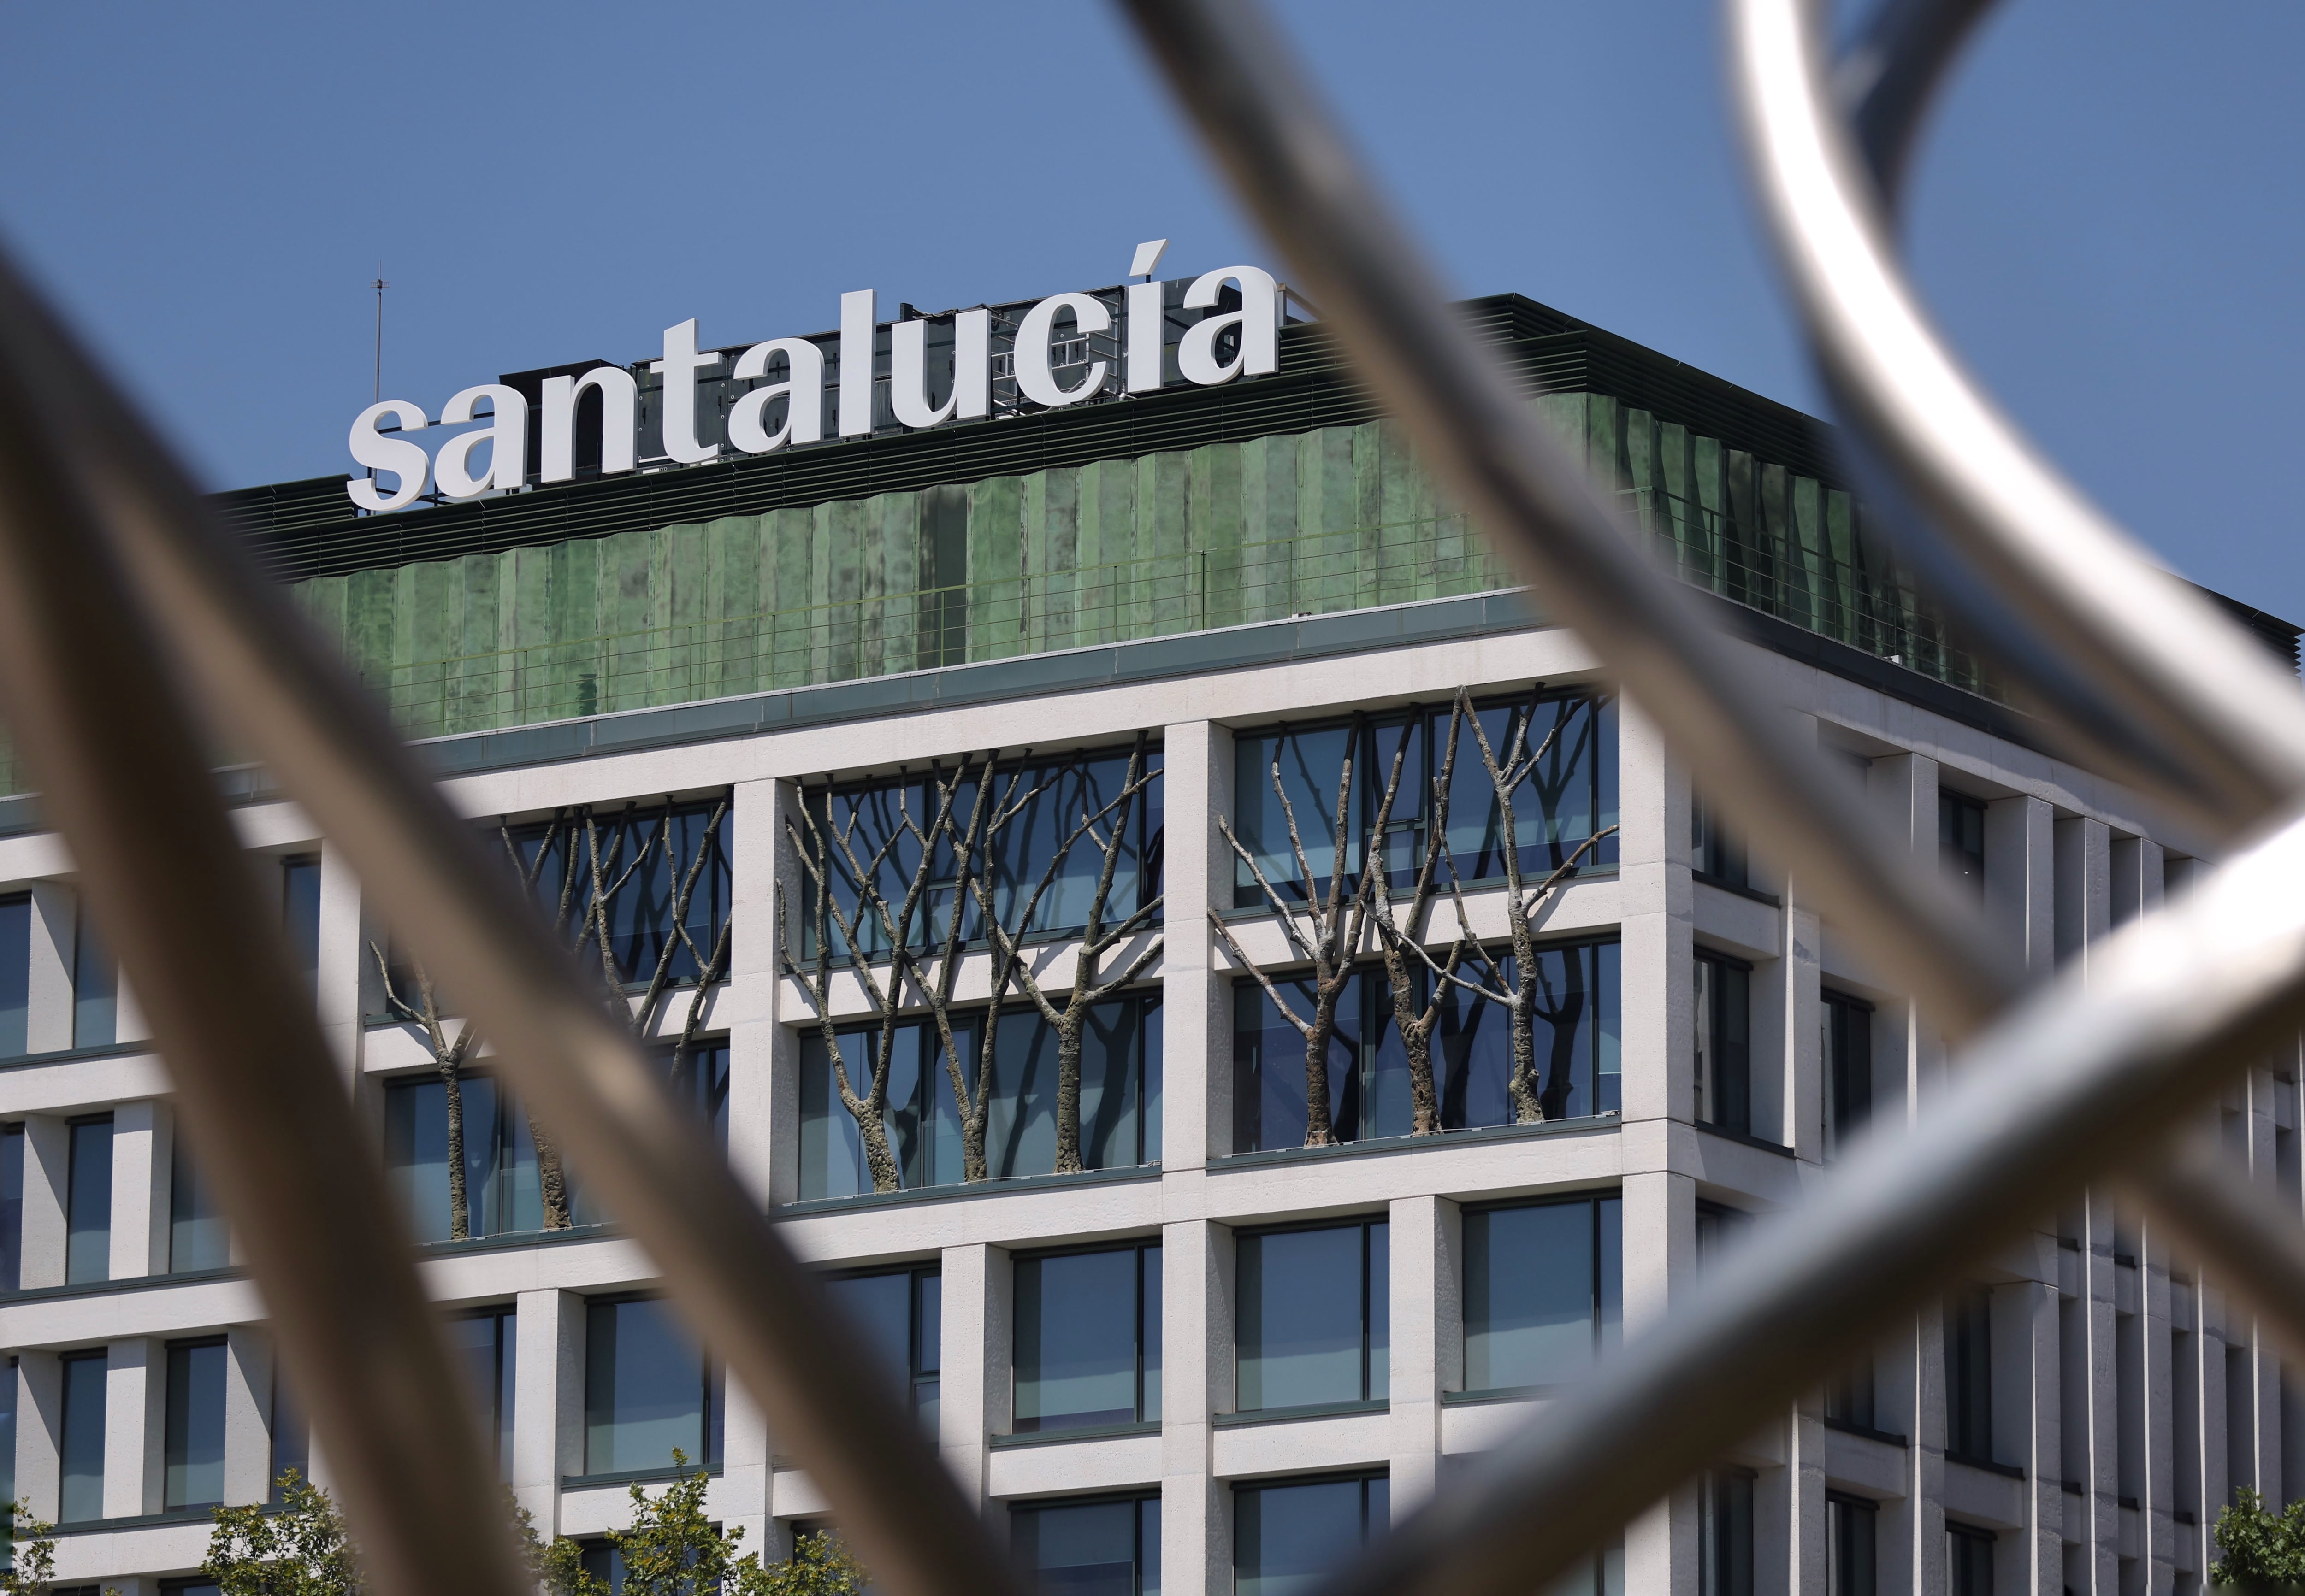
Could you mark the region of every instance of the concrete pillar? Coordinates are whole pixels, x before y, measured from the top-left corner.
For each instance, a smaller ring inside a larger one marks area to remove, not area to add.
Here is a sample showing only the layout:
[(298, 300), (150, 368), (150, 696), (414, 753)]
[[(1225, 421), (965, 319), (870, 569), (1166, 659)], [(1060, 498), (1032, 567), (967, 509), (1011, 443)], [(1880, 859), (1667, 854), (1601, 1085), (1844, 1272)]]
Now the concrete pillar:
[(2174, 1403), (2171, 1312), (2172, 1286), (2165, 1252), (2156, 1258), (2156, 1238), (2148, 1228), (2139, 1237), (2139, 1269), (2142, 1390), (2135, 1394), (2142, 1406), (2145, 1474), (2139, 1516), (2145, 1542), (2139, 1553), (2148, 1568), (2148, 1596), (2165, 1596), (2174, 1589), (2179, 1528), (2174, 1519), (2175, 1447), (2173, 1437)]
[(1821, 972), (1822, 928), (1818, 914), (1797, 901), (1798, 880), (1787, 881), (1780, 925), (1781, 950), (1778, 987), (1783, 1004), (1781, 1095), (1787, 1108), (1783, 1141), (1804, 1162), (1821, 1162), (1824, 1150), (1823, 1131), (1824, 1049)]
[(559, 1480), (583, 1472), (584, 1299), (575, 1293), (548, 1289), (520, 1293), (516, 1300), (515, 1377), (513, 1485), (516, 1498), (533, 1515), (538, 1534), (548, 1541), (558, 1532)]
[[(770, 1206), (794, 1201), (799, 1195), (802, 1038), (815, 1018), (806, 1000), (789, 994), (771, 963), (765, 1035), (754, 1039), (755, 1056), (766, 1069), (765, 1104), (751, 1111), (766, 1118), (744, 1137), (745, 1146), (739, 1151), (737, 1123), (740, 1075), (732, 1052), (730, 1155), (744, 1179), (766, 1182), (764, 1190)], [(770, 917), (780, 893), (796, 937), (804, 902), (804, 875), (785, 840), (787, 819), (797, 823), (798, 787), (781, 779), (757, 791), (752, 783), (739, 789), (742, 816), (761, 809), (761, 823), (739, 826), (739, 840), (767, 824), (771, 849)], [(752, 969), (741, 942), (732, 951), (739, 970)], [(758, 870), (757, 862), (741, 857), (731, 862), (735, 870)], [(763, 1153), (754, 1139), (766, 1134), (766, 1172), (760, 1167)], [(773, 955), (773, 944), (766, 944), (761, 951)], [(765, 1041), (765, 1058), (757, 1051)]]
[[(1664, 1316), (1675, 1291), (1685, 1295), (1695, 1279), (1695, 1183), (1689, 1176), (1661, 1169), (1626, 1174), (1622, 1183), (1624, 1328), (1629, 1341)], [(1697, 1494), (1693, 1486), (1686, 1485), (1625, 1525), (1624, 1537), (1627, 1591), (1671, 1596), (1691, 1596), (1697, 1587)]]
[(2054, 823), (2055, 957), (2061, 966), (2077, 962), (2086, 971), (2088, 947), (2106, 932), (2111, 923), (2110, 836), (2104, 822), (2075, 816)]
[(1165, 1224), (1162, 1237), (1163, 1381), (1161, 1554), (1165, 1588), (1180, 1592), (1224, 1592), (1232, 1585), (1229, 1485), (1213, 1478), (1211, 1416), (1233, 1409), (1234, 1253), (1229, 1228), (1196, 1219)]
[(1909, 753), (1881, 757), (1869, 761), (1866, 780), (1867, 794), (1897, 837), (1910, 845), (1917, 857), (1934, 863), (1938, 852), (1938, 762), (1927, 756)]
[(2139, 836), (2114, 836), (2109, 839), (2108, 858), (2111, 925), (2122, 925), (2158, 905), (2164, 894), (2164, 851), (2161, 845)]
[(726, 1408), (723, 1443), (723, 1473), (709, 1489), (710, 1510), (727, 1532), (743, 1530), (744, 1550), (760, 1552), (764, 1566), (789, 1552), (778, 1543), (770, 1508), (772, 1448), (764, 1416), (738, 1380), (723, 1378)]
[(729, 820), (731, 834), (730, 982), (718, 998), (729, 1036), (728, 1155), (732, 1170), (764, 1207), (776, 1200), (774, 1084), (779, 1038), (776, 1006), (778, 925), (775, 903), (778, 846), (780, 781), (761, 779), (736, 785)]
[(987, 1497), (988, 1436), (996, 1408), (1004, 1430), (1012, 1409), (1007, 1376), (1013, 1344), (1009, 1325), (1012, 1295), (1008, 1253), (979, 1243), (943, 1249), (939, 1450), (968, 1499), (982, 1507)]
[(72, 990), (79, 894), (66, 882), (35, 882), (31, 895), (30, 963), (28, 973), (27, 1048), (33, 1054), (69, 1049), (72, 1045)]
[(1795, 1405), (1788, 1416), (1787, 1467), (1782, 1471), (1786, 1496), (1783, 1518), (1785, 1585), (1789, 1596), (1826, 1596), (1831, 1576), (1827, 1561), (1825, 1437), (1821, 1401), (1813, 1396)]
[(2114, 1214), (2104, 1195), (2094, 1192), (2085, 1197), (2080, 1261), (2086, 1273), (2081, 1299), (2086, 1344), (2088, 1436), (2084, 1452), (2090, 1473), (2084, 1482), (2085, 1564), (2090, 1582), (2088, 1596), (2118, 1596), (2119, 1585), (2118, 1324), (2118, 1286)]
[(69, 1187), (70, 1135), (68, 1120), (59, 1116), (33, 1115), (25, 1116), (22, 1225), (20, 1282), (24, 1289), (63, 1285), (65, 1278), (67, 1235), (66, 1207)]
[[(1628, 700), (1620, 715), (1620, 893), (1622, 984), (1626, 992), (1661, 995), (1663, 999), (1625, 1004), (1622, 1017), (1622, 1120), (1629, 1126), (1642, 1120), (1693, 1118), (1695, 1036), (1689, 791), (1686, 776), (1669, 763), (1661, 733)], [(1635, 1245), (1628, 1210), (1628, 1248)]]
[(36, 1519), (53, 1523), (58, 1515), (61, 1479), (62, 1395), (61, 1361), (55, 1353), (27, 1350), (17, 1354), (16, 1378), (18, 1384), (14, 1473), (16, 1495)]
[[(2021, 1281), (1996, 1287), (1993, 1303), (1994, 1422), (1996, 1459), (2025, 1469), (2026, 1519), (2012, 1552), (2012, 1565), (2024, 1568), (2023, 1591), (2054, 1596), (2062, 1578), (2062, 1528), (2063, 1504), (2061, 1445), (2058, 1291), (2054, 1279)], [(2045, 1241), (2054, 1270), (2054, 1244)]]
[(1902, 1527), (1911, 1539), (1901, 1549), (1908, 1568), (1906, 1587), (1913, 1596), (1945, 1596), (1949, 1587), (1944, 1495), (1945, 1476), (1946, 1418), (1944, 1314), (1934, 1303), (1917, 1317), (1911, 1346), (1913, 1406), (1907, 1484), (1909, 1509)]
[(1461, 1368), (1461, 1347), (1453, 1360), (1445, 1359), (1444, 1349), (1460, 1341), (1462, 1319), (1458, 1290), (1457, 1249), (1450, 1233), (1458, 1228), (1456, 1205), (1431, 1195), (1396, 1199), (1391, 1204), (1390, 1357), (1391, 1511), (1398, 1523), (1434, 1494), (1441, 1452), (1440, 1393), (1448, 1387), (1450, 1367)]
[(1230, 1035), (1231, 970), (1221, 963), (1206, 921), (1209, 907), (1230, 908), (1233, 856), (1214, 822), (1230, 813), (1233, 760), (1230, 731), (1205, 720), (1168, 726), (1163, 734), (1165, 925), (1168, 929), (1161, 967), (1164, 1031), (1162, 1164), (1168, 1169), (1198, 1168), (1234, 1150)]
[(105, 1517), (116, 1519), (159, 1511), (161, 1500), (166, 1377), (166, 1346), (159, 1339), (140, 1337), (112, 1341), (106, 1350), (106, 1431), (103, 1495)]
[(2054, 814), (2047, 802), (2026, 795), (1989, 802), (1986, 813), (1986, 903), (1988, 918), (2021, 953), (2024, 968), (2034, 976), (2048, 972), (2055, 960)]
[(117, 1280), (166, 1273), (169, 1268), (171, 1181), (173, 1151), (173, 1113), (168, 1102), (156, 1099), (119, 1105), (114, 1111), (112, 1215), (109, 1278)]
[(227, 1504), (241, 1505), (266, 1502), (270, 1494), (275, 1368), (270, 1339), (260, 1326), (234, 1326), (226, 1331), (225, 1425), (224, 1499)]

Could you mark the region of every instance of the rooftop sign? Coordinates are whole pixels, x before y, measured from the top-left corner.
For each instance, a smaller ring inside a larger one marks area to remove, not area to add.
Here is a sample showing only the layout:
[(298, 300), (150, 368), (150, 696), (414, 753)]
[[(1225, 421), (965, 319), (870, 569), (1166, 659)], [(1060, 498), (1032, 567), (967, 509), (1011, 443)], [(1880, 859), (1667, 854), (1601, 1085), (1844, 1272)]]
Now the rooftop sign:
[[(1127, 286), (923, 316), (906, 304), (897, 320), (880, 322), (872, 290), (843, 293), (838, 333), (771, 339), (739, 351), (701, 349), (694, 318), (664, 330), (661, 359), (629, 368), (599, 361), (506, 377), (459, 391), (444, 404), (437, 424), (417, 403), (387, 399), (364, 409), (352, 424), (348, 446), (368, 475), (351, 478), (346, 490), (356, 507), (377, 513), (402, 510), (432, 491), (451, 500), (672, 464), (689, 464), (841, 439), (1013, 415), (1157, 391), (1171, 385), (1212, 386), (1276, 370), (1283, 292), (1271, 273), (1246, 264), (1220, 267), (1185, 283), (1152, 280), (1166, 241), (1139, 245)], [(870, 383), (842, 382), (843, 372), (870, 371)], [(431, 450), (419, 435), (439, 433)]]

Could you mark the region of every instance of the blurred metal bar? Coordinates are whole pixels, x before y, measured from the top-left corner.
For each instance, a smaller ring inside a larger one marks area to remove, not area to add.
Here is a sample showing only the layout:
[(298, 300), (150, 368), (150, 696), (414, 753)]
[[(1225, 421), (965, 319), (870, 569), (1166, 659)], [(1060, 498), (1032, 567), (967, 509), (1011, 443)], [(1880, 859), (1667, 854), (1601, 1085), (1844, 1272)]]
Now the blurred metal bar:
[[(678, 1108), (503, 871), (449, 808), (348, 671), (208, 517), (185, 474), (4, 261), (0, 261), (0, 361), (44, 399), (52, 454), (92, 509), (93, 530), (115, 553), (178, 667), (346, 855), (368, 896), (431, 968), (446, 970), (520, 1095), (551, 1131), (616, 1218), (643, 1244), (685, 1317), (761, 1404), (779, 1446), (805, 1464), (880, 1585), (900, 1596), (1010, 1596), (1017, 1588), (1008, 1564), (845, 1320), (689, 1116)], [(428, 1468), (397, 1462), (375, 1484), (398, 1511), (428, 1484)], [(290, 1276), (270, 1300), (284, 1313), (302, 1285)], [(81, 710), (101, 725), (101, 700)]]
[(1821, 1377), (1957, 1278), (1978, 1255), (2037, 1227), (2060, 1200), (2139, 1159), (2209, 1092), (2305, 1020), (2305, 818), (2216, 872), (2193, 900), (2132, 922), (2097, 946), (2088, 984), (2071, 975), (2030, 998), (1952, 1065), (1952, 1085), (1910, 1132), (1884, 1131), (1820, 1182), (1802, 1207), (1769, 1220), (1701, 1282), (1695, 1298), (1630, 1335), (1621, 1354), (1359, 1558), (1328, 1590), (1337, 1596), (1518, 1596), (1544, 1588), (1634, 1515), (1816, 1387)]
[(1881, 0), (1868, 17), (1861, 33), (1833, 66), (1834, 90), (1888, 213), (1900, 209), (1914, 140), (1944, 76), (1995, 0)]
[(293, 969), (279, 921), (234, 831), (146, 614), (58, 462), (67, 453), (48, 428), (49, 385), (0, 341), (0, 704), (40, 784), (43, 813), (65, 839), (87, 901), (152, 1024), (185, 1124), (251, 1265), (296, 1390), (318, 1423), (370, 1579), (389, 1596), (515, 1596), (523, 1585), (493, 1471), (484, 1466), (463, 1392), (373, 1155), (319, 1028), (309, 987)]
[[(1927, 321), (1898, 269), (1869, 178), (1830, 99), (1822, 46), (1805, 0), (1731, 0), (1728, 30), (1731, 77), (1759, 205), (1836, 407), (1871, 459), (2071, 668), (2095, 683), (2163, 750), (2165, 769), (2190, 773), (2202, 819), (2226, 836), (2246, 831), (2305, 789), (2305, 699), (2251, 641), (2159, 568), (2038, 455), (1960, 368)], [(1901, 83), (1951, 58), (1914, 46), (1913, 66), (1890, 73)], [(1926, 94), (1914, 94), (1906, 115), (1917, 114)]]
[(1978, 915), (1884, 829), (1852, 784), (1798, 737), (1751, 671), (1696, 608), (1692, 598), (1654, 569), (1577, 462), (1532, 412), (1500, 365), (1454, 315), (1404, 226), (1376, 192), (1257, 5), (1244, 0), (1127, 0), (1126, 9), (1243, 202), (1261, 221), (1360, 373), (1408, 431), (1422, 460), (1534, 588), (1547, 611), (1573, 626), (1646, 714), (1654, 718), (1751, 843), (1797, 867), (1800, 891), (1952, 1035), (1969, 1033), (2008, 998), (2013, 968)]

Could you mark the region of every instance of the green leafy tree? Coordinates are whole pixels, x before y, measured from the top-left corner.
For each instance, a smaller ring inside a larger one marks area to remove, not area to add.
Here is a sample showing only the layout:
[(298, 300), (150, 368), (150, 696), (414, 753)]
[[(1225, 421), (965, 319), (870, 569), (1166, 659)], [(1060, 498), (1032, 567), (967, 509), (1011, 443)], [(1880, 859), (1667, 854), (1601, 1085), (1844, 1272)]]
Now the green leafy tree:
[[(702, 1467), (677, 1478), (659, 1495), (651, 1498), (638, 1482), (631, 1486), (632, 1527), (608, 1536), (624, 1561), (624, 1596), (702, 1596), (716, 1591), (722, 1596), (856, 1596), (864, 1584), (864, 1572), (835, 1534), (821, 1533), (802, 1537), (790, 1561), (763, 1566), (757, 1552), (736, 1555), (744, 1532), (740, 1525), (724, 1534), (714, 1527), (706, 1512), (707, 1473)], [(607, 1596), (601, 1582), (586, 1575), (587, 1584), (569, 1590), (565, 1596)], [(675, 1464), (685, 1471), (688, 1458), (676, 1449)]]
[(838, 1534), (828, 1530), (798, 1537), (790, 1560), (761, 1568), (754, 1557), (742, 1559), (734, 1596), (857, 1596), (866, 1583), (864, 1571)]
[(2295, 1502), (2277, 1515), (2267, 1509), (2258, 1492), (2245, 1488), (2236, 1490), (2234, 1503), (2222, 1509), (2214, 1526), (2214, 1538), (2222, 1556), (2210, 1567), (2212, 1583), (2248, 1590), (2298, 1589), (2305, 1586), (2305, 1500)]
[(48, 1596), (53, 1575), (55, 1545), (53, 1524), (38, 1520), (21, 1500), (10, 1502), (10, 1533), (13, 1548), (7, 1568), (0, 1574), (0, 1596)]
[(363, 1587), (356, 1557), (336, 1505), (328, 1494), (290, 1468), (279, 1477), (281, 1508), (275, 1512), (261, 1505), (218, 1507), (202, 1572), (217, 1585), (222, 1596), (361, 1596)]

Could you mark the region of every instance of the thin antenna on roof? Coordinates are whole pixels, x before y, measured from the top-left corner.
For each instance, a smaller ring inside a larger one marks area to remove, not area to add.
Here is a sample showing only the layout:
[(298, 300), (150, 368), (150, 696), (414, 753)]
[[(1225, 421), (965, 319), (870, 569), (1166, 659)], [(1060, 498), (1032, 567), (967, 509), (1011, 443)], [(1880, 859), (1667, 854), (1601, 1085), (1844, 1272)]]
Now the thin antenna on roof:
[(375, 387), (373, 402), (381, 403), (381, 346), (384, 305), (384, 293), (388, 284), (381, 276), (381, 263), (379, 260), (378, 274), (373, 284), (377, 298), (375, 332)]

